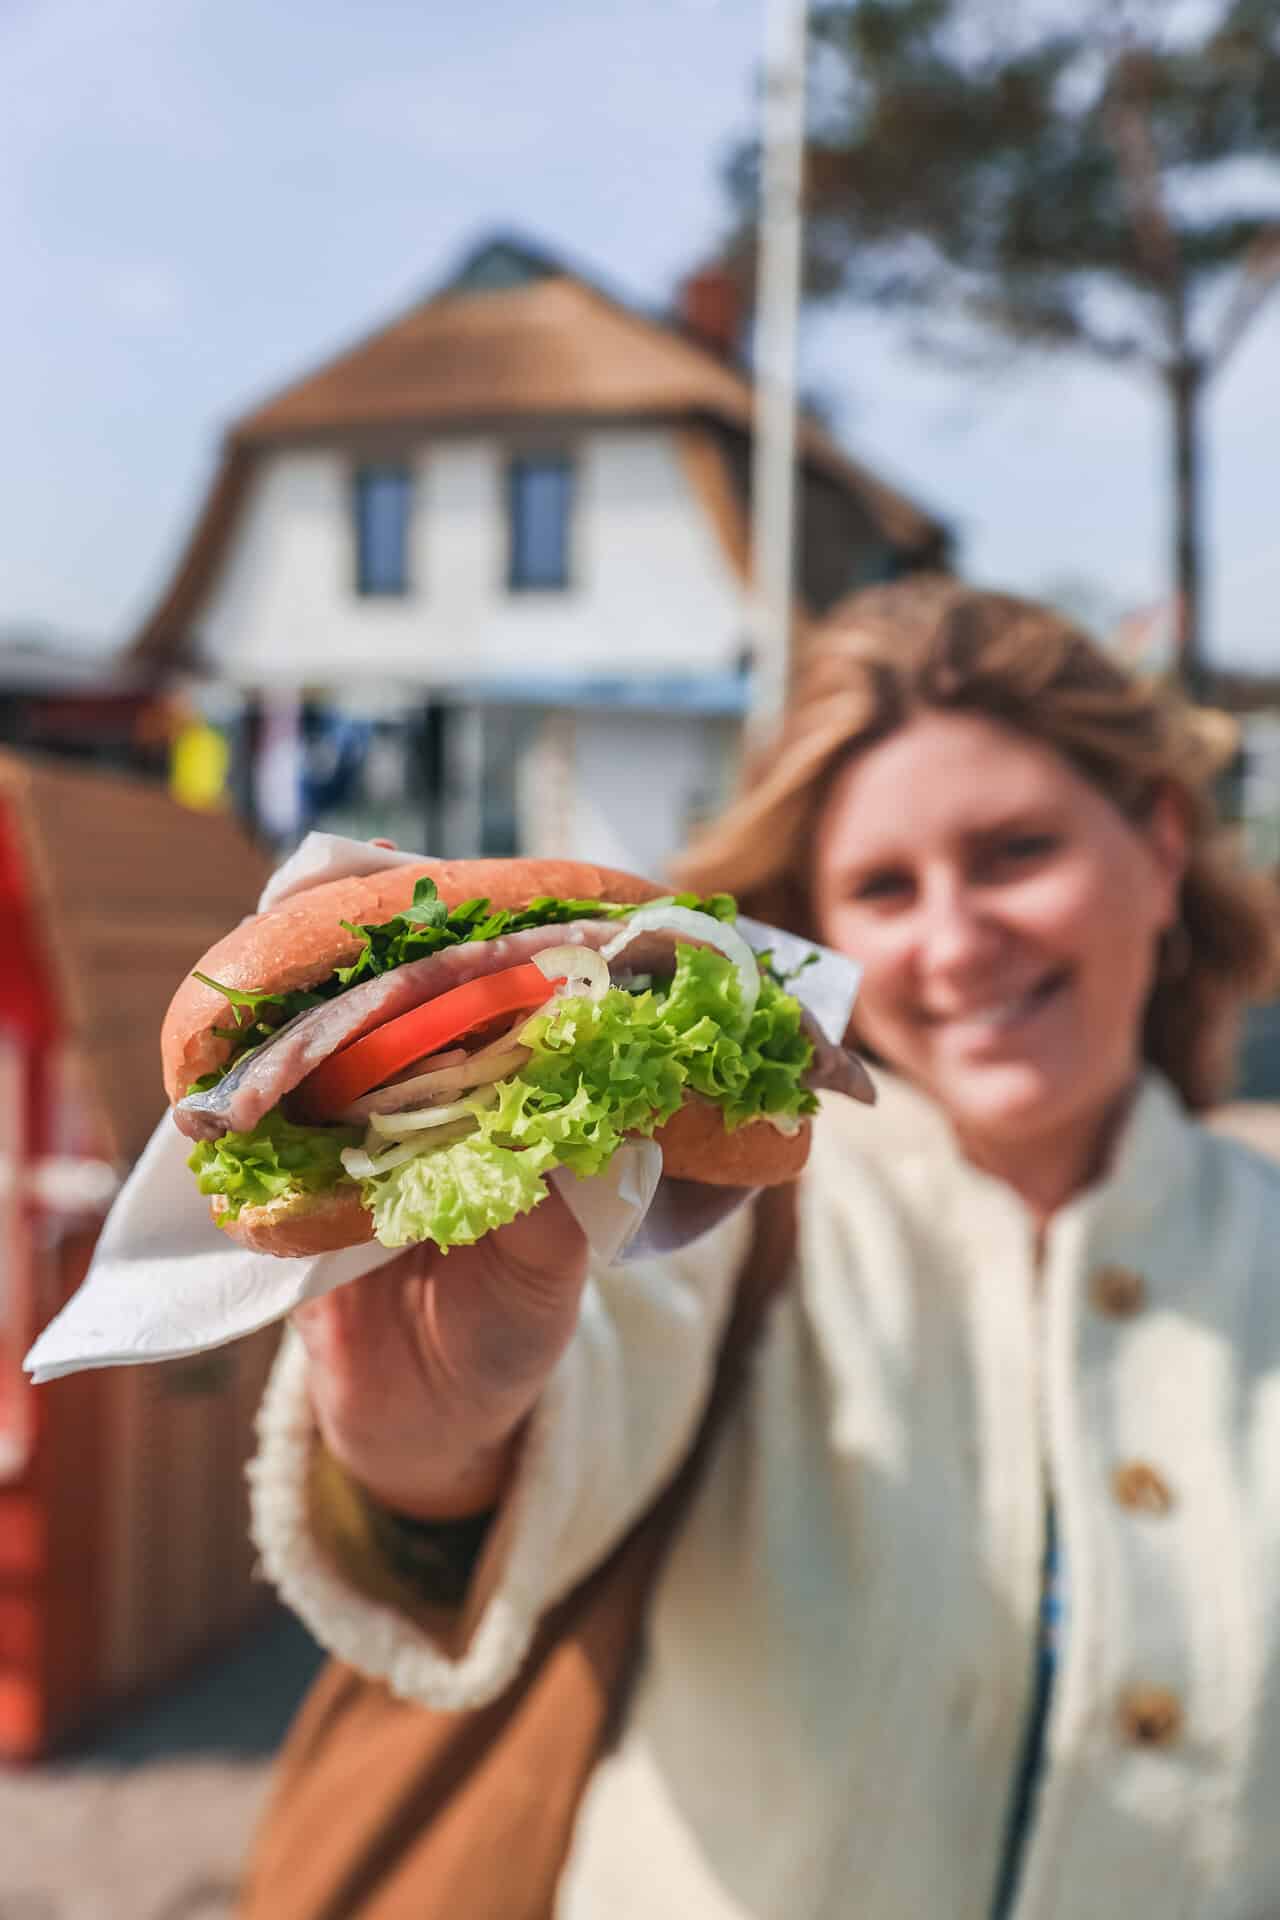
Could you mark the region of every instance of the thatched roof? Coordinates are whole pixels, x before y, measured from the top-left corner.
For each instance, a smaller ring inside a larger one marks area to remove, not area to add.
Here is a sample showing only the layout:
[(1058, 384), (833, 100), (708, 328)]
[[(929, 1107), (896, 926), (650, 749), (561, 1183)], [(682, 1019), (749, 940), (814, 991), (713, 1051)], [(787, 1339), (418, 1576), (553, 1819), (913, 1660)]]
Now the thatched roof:
[[(168, 586), (131, 649), (136, 659), (158, 661), (178, 655), (227, 549), (256, 460), (261, 454), (294, 444), (388, 445), (388, 438), (546, 422), (554, 426), (656, 419), (750, 435), (754, 412), (754, 390), (747, 372), (676, 325), (643, 315), (550, 260), (498, 244), (478, 251), (460, 278), (244, 415), (229, 429), (214, 479)], [(799, 431), (804, 468), (845, 492), (892, 549), (907, 563), (940, 557), (948, 539), (947, 527), (845, 453), (817, 421), (805, 417)], [(511, 273), (488, 272), (500, 259), (515, 259)]]

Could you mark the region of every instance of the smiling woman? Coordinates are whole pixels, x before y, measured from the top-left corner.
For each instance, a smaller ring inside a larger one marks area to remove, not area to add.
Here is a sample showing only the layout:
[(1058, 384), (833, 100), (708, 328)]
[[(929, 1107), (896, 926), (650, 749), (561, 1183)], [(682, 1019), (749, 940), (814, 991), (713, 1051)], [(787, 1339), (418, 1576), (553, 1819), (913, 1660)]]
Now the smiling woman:
[(865, 968), (858, 1022), (863, 1041), (942, 1103), (973, 1161), (1004, 1177), (1047, 1213), (1093, 1174), (1107, 1132), (1098, 1115), (1117, 1115), (1138, 1077), (1143, 1009), (1153, 986), (1159, 941), (1175, 923), (1187, 856), (1187, 821), (1170, 787), (1160, 788), (1137, 819), (1127, 817), (1053, 749), (975, 713), (925, 710), (864, 758), (849, 760), (833, 782), (817, 835), (813, 886), (816, 916), (825, 939), (859, 956)]
[[(385, 1271), (346, 1290), (283, 1360), (264, 1412), (255, 1509), (264, 1564), (322, 1641), (421, 1709), (420, 1719), (338, 1666), (299, 1730), (259, 1855), (249, 1920), (374, 1920), (501, 1911), (505, 1920), (651, 1920), (654, 1914), (753, 1920), (1055, 1920), (1175, 1910), (1232, 1917), (1280, 1912), (1280, 1287), (1280, 1170), (1195, 1124), (1224, 1081), (1240, 1006), (1274, 966), (1274, 899), (1223, 850), (1210, 800), (1214, 762), (1192, 711), (1123, 670), (1048, 610), (938, 578), (862, 593), (809, 642), (781, 729), (680, 873), (700, 894), (731, 887), (757, 916), (834, 944), (863, 964), (856, 1033), (880, 1064), (877, 1108), (824, 1099), (798, 1190), (798, 1254), (788, 1265), (762, 1232), (760, 1258), (790, 1277), (712, 1451), (694, 1442), (741, 1286), (745, 1237), (736, 1219), (681, 1254), (583, 1274), (550, 1218), (484, 1269)], [(705, 1468), (656, 1582), (615, 1731), (581, 1791), (574, 1727), (538, 1690), (553, 1657), (603, 1689), (600, 1642), (563, 1624), (633, 1553), (678, 1462), (701, 1453)], [(486, 1354), (525, 1367), (535, 1344), (517, 1314), (530, 1278), (539, 1313), (556, 1304), (556, 1358), (510, 1415), (483, 1420)], [(445, 1805), (422, 1788), (442, 1726), (484, 1757), (488, 1793), (448, 1772)], [(379, 1794), (363, 1814), (340, 1796), (366, 1775)], [(541, 1729), (534, 1759), (518, 1742), (521, 1712)]]
[[(1224, 1092), (1241, 1006), (1275, 976), (1274, 890), (1242, 871), (1220, 829), (1211, 798), (1219, 748), (1194, 711), (1165, 690), (1139, 682), (1058, 615), (1010, 596), (976, 592), (948, 579), (922, 579), (857, 595), (815, 634), (782, 734), (744, 781), (740, 798), (680, 866), (684, 875), (716, 874), (771, 922), (848, 944), (870, 968), (858, 1015), (863, 1038), (899, 1059), (877, 1016), (881, 962), (929, 926), (927, 947), (913, 947), (920, 1017), (1022, 989), (1039, 956), (1033, 927), (1070, 914), (1096, 954), (1127, 974), (1150, 966), (1144, 985), (1129, 983), (1139, 1053), (1167, 1074), (1192, 1109), (1206, 1108)], [(933, 977), (935, 961), (950, 971), (950, 983)]]

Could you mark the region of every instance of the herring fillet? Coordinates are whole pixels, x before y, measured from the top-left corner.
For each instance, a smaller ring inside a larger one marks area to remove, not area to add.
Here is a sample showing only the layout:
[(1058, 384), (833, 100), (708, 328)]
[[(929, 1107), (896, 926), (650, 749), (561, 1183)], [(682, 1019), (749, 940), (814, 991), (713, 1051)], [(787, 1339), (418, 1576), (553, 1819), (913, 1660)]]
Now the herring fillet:
[[(598, 951), (617, 934), (617, 921), (579, 920), (452, 946), (369, 979), (289, 1021), (210, 1089), (183, 1097), (172, 1110), (181, 1133), (196, 1141), (217, 1139), (227, 1132), (247, 1132), (329, 1056), (381, 1023), (428, 1002), (455, 987), (526, 961), (557, 944), (579, 944)], [(861, 1062), (825, 1037), (813, 1016), (803, 1009), (803, 1027), (814, 1048), (814, 1061), (804, 1077), (811, 1090), (828, 1089), (865, 1099), (869, 1082)], [(654, 971), (669, 963), (677, 944), (702, 944), (683, 935), (655, 928), (637, 937), (619, 957), (627, 971)]]
[(287, 1023), (211, 1088), (183, 1097), (172, 1110), (179, 1129), (192, 1140), (213, 1140), (228, 1132), (247, 1132), (331, 1054), (383, 1022), (423, 1004), (466, 982), (524, 962), (550, 946), (572, 943), (599, 949), (616, 930), (616, 923), (584, 920), (501, 935), (490, 940), (461, 943), (367, 980)]

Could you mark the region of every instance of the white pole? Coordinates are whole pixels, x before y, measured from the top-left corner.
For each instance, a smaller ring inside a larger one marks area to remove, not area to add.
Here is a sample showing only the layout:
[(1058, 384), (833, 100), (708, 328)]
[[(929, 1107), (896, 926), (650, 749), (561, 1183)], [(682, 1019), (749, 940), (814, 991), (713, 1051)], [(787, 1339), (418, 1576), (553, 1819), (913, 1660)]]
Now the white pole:
[(751, 723), (756, 738), (767, 736), (779, 718), (788, 686), (794, 587), (795, 480), (797, 341), (801, 253), (801, 195), (805, 122), (807, 0), (767, 0), (755, 366), (756, 408), (753, 440), (751, 538), (755, 611), (756, 660)]

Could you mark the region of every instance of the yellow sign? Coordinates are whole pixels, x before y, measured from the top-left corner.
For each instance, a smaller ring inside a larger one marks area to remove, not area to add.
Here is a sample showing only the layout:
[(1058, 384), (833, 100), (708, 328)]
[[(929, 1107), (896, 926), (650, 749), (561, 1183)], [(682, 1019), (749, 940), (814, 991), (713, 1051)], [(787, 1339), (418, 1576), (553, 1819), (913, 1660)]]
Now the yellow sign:
[(193, 721), (178, 732), (171, 748), (169, 781), (170, 791), (181, 804), (196, 810), (215, 810), (227, 805), (227, 779), (230, 767), (230, 746), (223, 732), (203, 721)]

